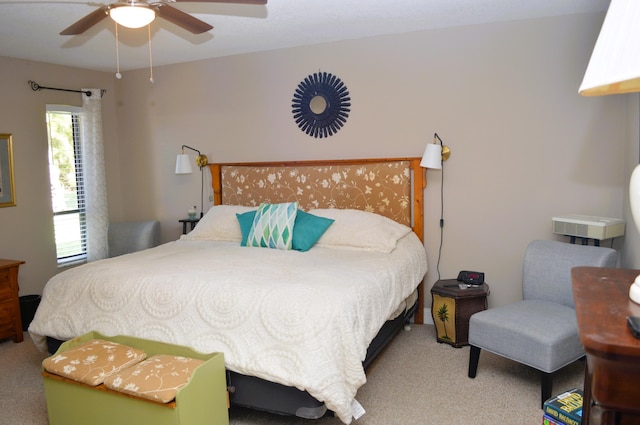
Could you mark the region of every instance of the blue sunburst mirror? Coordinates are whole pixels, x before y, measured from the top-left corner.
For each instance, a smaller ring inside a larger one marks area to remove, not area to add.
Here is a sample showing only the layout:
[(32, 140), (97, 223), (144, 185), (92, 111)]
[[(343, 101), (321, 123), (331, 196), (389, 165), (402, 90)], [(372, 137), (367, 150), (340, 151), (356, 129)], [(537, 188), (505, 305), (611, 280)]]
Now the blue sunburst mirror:
[(320, 72), (307, 76), (296, 88), (292, 101), (292, 111), (294, 120), (301, 130), (310, 136), (317, 138), (328, 137), (338, 132), (346, 122), (350, 111), (351, 101), (347, 87), (338, 77), (326, 72)]

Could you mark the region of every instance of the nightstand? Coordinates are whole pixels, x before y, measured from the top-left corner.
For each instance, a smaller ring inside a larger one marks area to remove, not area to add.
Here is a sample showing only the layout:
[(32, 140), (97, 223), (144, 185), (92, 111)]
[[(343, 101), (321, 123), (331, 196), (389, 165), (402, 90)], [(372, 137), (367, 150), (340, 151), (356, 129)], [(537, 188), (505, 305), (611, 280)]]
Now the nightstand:
[(489, 293), (489, 287), (486, 283), (476, 286), (463, 285), (464, 289), (458, 285), (463, 283), (453, 279), (438, 280), (431, 289), (432, 299), (432, 315), (436, 330), (438, 342), (446, 343), (458, 348), (468, 344), (469, 319), (471, 315), (487, 308), (487, 297)]
[(200, 220), (199, 218), (192, 219), (188, 218), (184, 219), (177, 220), (181, 223), (182, 223), (183, 229), (183, 234), (187, 234), (187, 226), (188, 222), (190, 225), (190, 229), (188, 230), (192, 230), (194, 229), (196, 225)]
[(20, 265), (26, 262), (19, 260), (14, 260), (0, 259), (0, 339), (12, 337), (14, 342), (18, 343), (23, 341), (23, 332), (21, 320), (19, 298), (18, 275)]

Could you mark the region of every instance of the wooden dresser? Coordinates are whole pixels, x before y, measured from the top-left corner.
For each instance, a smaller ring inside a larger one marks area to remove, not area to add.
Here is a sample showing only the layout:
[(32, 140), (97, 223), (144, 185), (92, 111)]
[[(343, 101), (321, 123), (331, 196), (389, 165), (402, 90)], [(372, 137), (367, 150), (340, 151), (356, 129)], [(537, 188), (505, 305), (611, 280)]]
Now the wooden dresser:
[(20, 265), (25, 261), (15, 260), (0, 259), (0, 340), (7, 338), (12, 337), (14, 342), (23, 342), (23, 333), (21, 321), (19, 298), (18, 273)]

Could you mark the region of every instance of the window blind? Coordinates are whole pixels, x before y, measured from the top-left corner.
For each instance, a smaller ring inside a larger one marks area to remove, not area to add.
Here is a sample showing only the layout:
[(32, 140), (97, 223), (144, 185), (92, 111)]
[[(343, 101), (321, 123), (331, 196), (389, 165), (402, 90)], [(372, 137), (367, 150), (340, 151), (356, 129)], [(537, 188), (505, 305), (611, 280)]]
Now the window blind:
[(59, 264), (78, 261), (86, 259), (86, 210), (84, 182), (80, 120), (82, 108), (63, 105), (47, 105), (47, 122), (49, 145), (49, 163), (51, 190), (51, 194), (57, 258)]

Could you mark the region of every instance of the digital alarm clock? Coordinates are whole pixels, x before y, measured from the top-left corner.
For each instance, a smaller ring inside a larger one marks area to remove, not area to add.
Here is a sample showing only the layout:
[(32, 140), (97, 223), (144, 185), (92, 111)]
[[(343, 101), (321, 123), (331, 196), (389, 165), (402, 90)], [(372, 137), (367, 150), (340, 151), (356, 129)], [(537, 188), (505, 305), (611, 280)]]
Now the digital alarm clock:
[(457, 280), (470, 285), (482, 285), (484, 282), (484, 272), (468, 271), (460, 271), (458, 275)]

